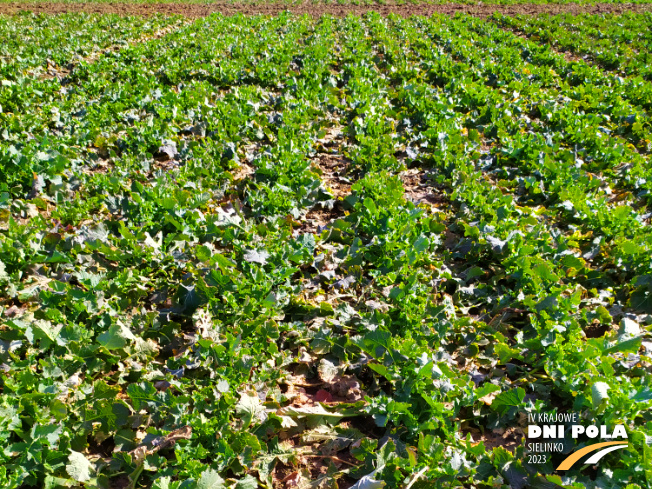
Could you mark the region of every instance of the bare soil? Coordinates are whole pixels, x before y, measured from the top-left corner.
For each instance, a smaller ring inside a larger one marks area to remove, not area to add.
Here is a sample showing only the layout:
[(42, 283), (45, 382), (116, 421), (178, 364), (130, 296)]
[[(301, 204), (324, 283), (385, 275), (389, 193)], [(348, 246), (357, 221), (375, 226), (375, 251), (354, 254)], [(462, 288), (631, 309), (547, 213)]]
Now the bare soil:
[(150, 16), (159, 13), (169, 15), (177, 14), (192, 18), (202, 17), (218, 12), (228, 16), (242, 13), (248, 15), (262, 14), (267, 15), (277, 15), (285, 10), (295, 14), (306, 14), (316, 16), (327, 14), (340, 17), (350, 14), (360, 15), (372, 11), (385, 15), (392, 13), (404, 16), (466, 13), (481, 17), (486, 17), (498, 12), (508, 15), (526, 14), (525, 15), (570, 13), (574, 14), (587, 13), (591, 14), (622, 13), (627, 11), (642, 12), (652, 11), (652, 4), (614, 4), (600, 3), (592, 5), (564, 4), (478, 5), (451, 4), (437, 5), (420, 4), (396, 5), (331, 5), (310, 3), (290, 5), (280, 3), (258, 4), (236, 4), (220, 0), (207, 5), (187, 4), (180, 3), (140, 4), (115, 2), (111, 3), (96, 3), (20, 2), (0, 3), (0, 14), (13, 14), (23, 11), (53, 14), (76, 12), (107, 13)]

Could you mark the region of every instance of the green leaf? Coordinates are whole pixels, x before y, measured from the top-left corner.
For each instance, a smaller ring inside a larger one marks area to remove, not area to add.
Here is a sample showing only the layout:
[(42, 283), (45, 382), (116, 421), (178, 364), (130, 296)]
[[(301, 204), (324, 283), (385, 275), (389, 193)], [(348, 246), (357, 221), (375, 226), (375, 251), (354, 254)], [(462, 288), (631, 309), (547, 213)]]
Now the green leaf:
[(647, 386), (642, 386), (636, 393), (636, 394), (629, 398), (637, 402), (641, 401), (643, 402), (652, 400), (652, 390), (651, 388)]
[(259, 487), (258, 482), (255, 478), (250, 475), (246, 475), (245, 477), (237, 482), (235, 486), (235, 489), (256, 489)]
[(263, 265), (267, 263), (267, 258), (271, 255), (266, 251), (249, 250), (243, 255), (243, 259), (248, 262), (252, 262), (257, 263)]
[(55, 326), (54, 327), (50, 321), (42, 320), (37, 320), (32, 324), (33, 338), (42, 340), (41, 347), (48, 348), (50, 344), (55, 343), (59, 337), (61, 331), (64, 326), (60, 324)]
[(474, 394), (477, 399), (481, 399), (486, 396), (493, 393), (501, 390), (500, 386), (498, 386), (487, 381), (485, 384), (475, 390)]
[(428, 238), (422, 235), (420, 235), (414, 243), (413, 246), (414, 251), (418, 253), (422, 253), (428, 250), (429, 246), (429, 242)]
[(379, 358), (382, 357), (385, 351), (389, 351), (390, 347), (389, 342), (392, 335), (388, 332), (376, 329), (365, 335), (362, 340), (362, 346), (365, 351), (375, 358)]
[(94, 383), (94, 389), (93, 393), (95, 399), (115, 399), (122, 389), (118, 386), (109, 386), (105, 381), (100, 379)]
[[(368, 363), (367, 365), (370, 369), (384, 377), (389, 380), (393, 380), (388, 368), (380, 364), (376, 363)], [(426, 373), (429, 373), (431, 369), (430, 364), (423, 368)]]
[(644, 249), (636, 243), (630, 240), (625, 240), (621, 246), (621, 250), (624, 254), (629, 255), (635, 255), (644, 251)]
[(157, 390), (151, 382), (142, 382), (137, 384), (130, 384), (127, 388), (127, 392), (133, 403), (134, 408), (138, 410), (147, 405), (155, 405), (161, 402), (156, 398)]
[(199, 260), (202, 261), (207, 261), (211, 259), (212, 253), (210, 248), (204, 245), (197, 247), (196, 251), (196, 255)]
[(511, 348), (507, 345), (503, 343), (497, 343), (494, 347), (494, 352), (497, 354), (501, 364), (505, 364), (509, 362), (514, 358), (518, 358), (519, 354), (518, 350)]
[(97, 337), (98, 343), (109, 350), (117, 349), (121, 349), (125, 347), (129, 341), (133, 341), (136, 338), (128, 328), (120, 322), (110, 325), (110, 329)]
[(533, 272), (535, 272), (538, 277), (545, 281), (553, 283), (559, 281), (559, 277), (552, 271), (551, 266), (547, 263), (539, 263), (532, 268)]
[(55, 399), (50, 406), (50, 413), (59, 421), (60, 421), (66, 418), (68, 413), (67, 407), (65, 403), (58, 399)]
[(48, 425), (35, 424), (32, 431), (32, 436), (35, 440), (38, 439), (45, 439), (49, 447), (55, 447), (59, 440), (61, 434), (63, 430), (62, 426), (58, 424), (53, 423)]
[(161, 203), (163, 208), (167, 210), (171, 210), (175, 208), (177, 206), (177, 202), (174, 198), (168, 197), (164, 197)]
[(169, 476), (165, 476), (160, 478), (153, 482), (152, 489), (172, 489), (178, 487), (179, 482), (172, 482), (170, 477)]
[(617, 342), (616, 344), (610, 347), (603, 350), (601, 355), (609, 355), (618, 352), (637, 352), (640, 347), (642, 339), (641, 337), (636, 337)]
[(470, 268), (470, 269), (466, 271), (466, 280), (467, 282), (477, 277), (480, 277), (485, 275), (485, 270), (480, 267), (475, 266)]
[(607, 309), (603, 306), (599, 306), (596, 310), (596, 312), (602, 324), (611, 324), (612, 320), (612, 318), (610, 314)]
[(584, 267), (585, 263), (581, 258), (576, 257), (572, 255), (565, 255), (561, 260), (562, 265), (568, 268), (573, 268), (577, 270), (581, 270)]
[(255, 392), (246, 392), (241, 394), (241, 397), (236, 406), (236, 412), (241, 416), (245, 426), (249, 426), (256, 418), (260, 418), (265, 414), (265, 410), (258, 396)]
[(610, 387), (607, 383), (603, 382), (597, 382), (592, 385), (591, 390), (593, 408), (595, 409), (599, 408), (609, 397), (608, 391)]
[(78, 483), (71, 479), (67, 479), (56, 477), (50, 476), (46, 476), (45, 481), (44, 479), (43, 489), (54, 489), (69, 488), (78, 487)]
[(623, 318), (620, 322), (618, 333), (618, 336), (621, 337), (628, 338), (635, 337), (641, 334), (640, 326), (637, 322), (632, 320), (628, 318)]
[(56, 250), (54, 250), (51, 255), (45, 258), (44, 262), (47, 263), (65, 263), (69, 261), (70, 261), (68, 257), (60, 252)]
[(363, 203), (366, 209), (368, 209), (372, 214), (376, 214), (377, 213), (377, 209), (376, 205), (372, 199), (368, 197), (366, 197)]
[(236, 267), (236, 264), (231, 261), (220, 253), (217, 253), (213, 256), (211, 261), (218, 265), (221, 270), (226, 273), (228, 269)]
[(225, 489), (224, 480), (220, 477), (218, 473), (212, 469), (208, 469), (202, 473), (197, 484), (197, 489)]
[(0, 281), (7, 281), (11, 278), (10, 277), (6, 272), (6, 268), (4, 263), (0, 259)]
[(632, 308), (636, 310), (652, 314), (652, 285), (647, 284), (637, 288), (637, 289), (632, 292), (629, 302)]
[(511, 408), (521, 406), (525, 397), (525, 390), (519, 386), (518, 388), (499, 394), (493, 401), (491, 407), (500, 413), (504, 413)]
[(93, 466), (82, 453), (71, 450), (68, 460), (69, 464), (65, 466), (67, 473), (75, 480), (79, 482), (85, 482), (91, 479), (91, 471), (93, 470)]

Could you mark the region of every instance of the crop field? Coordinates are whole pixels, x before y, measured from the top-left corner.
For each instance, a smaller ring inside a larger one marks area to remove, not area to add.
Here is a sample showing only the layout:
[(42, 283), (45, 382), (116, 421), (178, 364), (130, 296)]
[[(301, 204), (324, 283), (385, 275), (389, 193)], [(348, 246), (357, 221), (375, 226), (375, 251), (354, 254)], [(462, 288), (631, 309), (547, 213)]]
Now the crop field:
[[(652, 125), (652, 14), (527, 16), (396, 16), (211, 15), (198, 19), (176, 16), (136, 17), (82, 13), (0, 16), (0, 488), (230, 489), (623, 488), (652, 488)], [(532, 420), (571, 414), (584, 426), (625, 427), (628, 446), (592, 463), (556, 470), (572, 452), (598, 439), (573, 439), (568, 428), (558, 440), (527, 438)], [(531, 442), (556, 442), (560, 450), (532, 454)]]
[(150, 4), (154, 5), (171, 4), (220, 5), (244, 6), (249, 5), (268, 5), (273, 4), (287, 7), (296, 6), (317, 6), (332, 5), (355, 6), (436, 5), (458, 4), (467, 5), (593, 5), (623, 4), (630, 8), (634, 5), (641, 4), (651, 4), (652, 0), (457, 0), (453, 2), (446, 0), (0, 0), (0, 4), (18, 4), (27, 5), (51, 3), (62, 4), (118, 4), (130, 5), (137, 4)]
[(125, 0), (121, 1), (107, 0), (0, 0), (0, 15), (14, 15), (23, 12), (33, 12), (39, 14), (85, 13), (131, 15), (136, 16), (181, 15), (187, 18), (201, 18), (216, 13), (228, 16), (242, 14), (276, 16), (287, 12), (298, 15), (345, 17), (349, 15), (359, 16), (374, 12), (384, 16), (395, 15), (406, 17), (415, 15), (420, 16), (468, 14), (480, 17), (489, 17), (498, 12), (508, 16), (525, 15), (599, 14), (652, 13), (652, 0), (638, 0), (634, 3), (624, 3), (620, 1), (598, 2), (591, 0), (579, 0), (571, 2), (564, 0), (547, 1), (507, 0), (461, 0), (457, 3), (450, 3), (445, 0), (430, 1), (422, 0), (405, 1), (391, 0), (384, 1), (374, 0), (206, 0)]

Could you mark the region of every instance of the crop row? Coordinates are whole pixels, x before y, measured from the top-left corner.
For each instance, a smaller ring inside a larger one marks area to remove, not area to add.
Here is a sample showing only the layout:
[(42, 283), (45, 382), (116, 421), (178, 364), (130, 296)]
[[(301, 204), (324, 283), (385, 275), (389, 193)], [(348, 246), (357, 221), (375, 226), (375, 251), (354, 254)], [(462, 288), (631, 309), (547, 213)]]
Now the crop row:
[(652, 42), (649, 33), (652, 22), (650, 15), (642, 16), (624, 15), (622, 16), (586, 16), (578, 17), (560, 16), (528, 18), (522, 16), (513, 18), (499, 17), (501, 23), (524, 32), (533, 41), (549, 43), (557, 49), (570, 52), (578, 56), (585, 56), (606, 69), (627, 75), (641, 77), (648, 81), (652, 80), (652, 71), (650, 71), (650, 49)]
[(0, 50), (0, 76), (7, 81), (18, 82), (26, 75), (38, 76), (37, 68), (43, 69), (50, 68), (55, 70), (64, 68), (69, 64), (88, 56), (96, 51), (112, 46), (120, 46), (132, 39), (150, 35), (178, 19), (171, 17), (156, 16), (152, 18), (136, 17), (126, 17), (115, 15), (67, 14), (54, 16), (42, 15), (22, 14), (14, 17), (0, 16), (0, 37), (3, 41)]

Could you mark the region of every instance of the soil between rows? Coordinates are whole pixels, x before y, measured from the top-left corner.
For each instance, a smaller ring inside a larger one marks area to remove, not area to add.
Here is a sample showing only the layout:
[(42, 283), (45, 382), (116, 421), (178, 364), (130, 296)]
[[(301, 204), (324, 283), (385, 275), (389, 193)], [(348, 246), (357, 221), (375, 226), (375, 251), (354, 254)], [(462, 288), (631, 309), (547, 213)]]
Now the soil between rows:
[(109, 3), (92, 3), (21, 2), (0, 3), (0, 14), (15, 14), (22, 11), (31, 11), (37, 13), (55, 14), (77, 12), (100, 13), (111, 13), (125, 15), (153, 15), (159, 13), (169, 15), (178, 14), (193, 18), (206, 16), (218, 12), (228, 16), (242, 13), (248, 15), (262, 14), (267, 15), (277, 15), (286, 10), (294, 14), (345, 16), (350, 13), (358, 15), (373, 11), (386, 15), (393, 13), (403, 16), (421, 15), (466, 13), (480, 17), (486, 17), (498, 12), (508, 15), (526, 14), (525, 15), (570, 13), (575, 14), (586, 13), (591, 14), (622, 13), (627, 11), (640, 12), (652, 12), (652, 4), (624, 4), (600, 3), (592, 5), (564, 4), (475, 5), (455, 4), (434, 5), (430, 4), (386, 5), (333, 5), (308, 3), (290, 5), (282, 3), (256, 4), (236, 4), (222, 0), (208, 4), (161, 3), (157, 4)]

